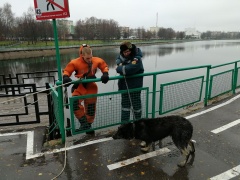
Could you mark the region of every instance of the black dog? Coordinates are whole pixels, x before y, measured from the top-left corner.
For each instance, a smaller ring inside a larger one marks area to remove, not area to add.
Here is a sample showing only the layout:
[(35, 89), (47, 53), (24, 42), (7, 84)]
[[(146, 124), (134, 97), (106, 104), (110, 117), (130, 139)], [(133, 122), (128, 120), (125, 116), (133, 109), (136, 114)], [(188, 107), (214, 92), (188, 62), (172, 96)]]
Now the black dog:
[[(183, 117), (179, 116), (167, 116), (163, 117), (148, 119), (142, 119), (134, 122), (121, 125), (113, 136), (113, 139), (131, 139), (135, 138), (146, 142), (146, 147), (141, 149), (144, 151), (148, 151), (152, 143), (156, 141), (161, 140), (167, 136), (171, 136), (173, 141), (176, 146), (181, 152), (185, 157), (185, 161), (177, 165), (181, 166), (185, 166), (188, 160), (190, 155), (194, 156), (193, 155), (195, 151), (194, 145), (191, 139), (192, 138), (193, 128), (192, 124), (188, 120)], [(188, 145), (192, 148), (188, 151)]]

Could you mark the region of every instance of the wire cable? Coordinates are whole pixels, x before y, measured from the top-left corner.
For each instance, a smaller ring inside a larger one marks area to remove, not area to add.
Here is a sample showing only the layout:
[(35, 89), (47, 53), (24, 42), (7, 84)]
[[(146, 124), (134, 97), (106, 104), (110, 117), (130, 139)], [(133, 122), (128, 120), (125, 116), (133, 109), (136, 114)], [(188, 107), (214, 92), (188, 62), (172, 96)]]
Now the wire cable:
[(124, 75), (125, 82), (128, 94), (131, 107), (130, 108), (130, 109), (132, 112), (134, 122), (136, 120), (134, 111), (131, 97), (130, 93), (126, 79), (126, 76)]
[[(54, 180), (62, 174), (66, 167), (67, 155), (66, 141), (65, 139), (65, 145), (64, 158), (64, 165), (62, 169), (59, 174), (52, 178), (51, 180)], [(65, 138), (66, 136), (66, 129), (64, 128)], [(63, 89), (63, 84), (61, 85), (62, 87)], [(68, 84), (70, 83), (65, 83)]]

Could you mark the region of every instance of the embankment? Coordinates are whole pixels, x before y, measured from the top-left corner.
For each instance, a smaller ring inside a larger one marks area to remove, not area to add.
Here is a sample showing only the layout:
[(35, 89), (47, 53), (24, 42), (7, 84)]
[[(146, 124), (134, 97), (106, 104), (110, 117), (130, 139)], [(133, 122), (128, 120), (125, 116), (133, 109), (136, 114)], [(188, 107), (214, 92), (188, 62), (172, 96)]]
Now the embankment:
[[(0, 51), (0, 60), (20, 59), (22, 59), (36, 57), (52, 56), (56, 54), (56, 50), (54, 49), (44, 49), (42, 50), (23, 50), (5, 51)], [(78, 52), (78, 48), (67, 48), (63, 49), (60, 49), (60, 54), (64, 54), (73, 52), (74, 53)]]

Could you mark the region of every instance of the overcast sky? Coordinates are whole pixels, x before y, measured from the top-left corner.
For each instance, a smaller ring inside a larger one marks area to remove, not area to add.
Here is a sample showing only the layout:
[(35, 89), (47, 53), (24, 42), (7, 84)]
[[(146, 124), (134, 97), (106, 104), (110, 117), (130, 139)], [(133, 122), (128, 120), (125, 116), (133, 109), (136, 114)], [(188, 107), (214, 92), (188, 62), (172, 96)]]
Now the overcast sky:
[[(172, 28), (176, 31), (184, 31), (186, 27), (196, 28), (198, 31), (203, 32), (208, 30), (213, 31), (240, 31), (240, 0), (84, 0), (86, 1), (78, 0), (68, 0), (69, 4), (70, 14), (69, 20), (73, 20), (74, 24), (79, 19), (83, 20), (93, 16), (99, 19), (112, 19), (118, 22), (120, 26), (125, 26), (133, 28), (143, 27), (148, 30), (151, 27), (155, 26), (167, 28)], [(3, 7), (3, 4), (8, 3), (12, 5), (12, 10), (17, 17), (22, 16), (25, 11), (26, 13), (29, 7), (34, 7), (34, 0), (1, 0), (1, 3), (0, 7)], [(55, 0), (55, 2), (60, 2), (64, 0)]]

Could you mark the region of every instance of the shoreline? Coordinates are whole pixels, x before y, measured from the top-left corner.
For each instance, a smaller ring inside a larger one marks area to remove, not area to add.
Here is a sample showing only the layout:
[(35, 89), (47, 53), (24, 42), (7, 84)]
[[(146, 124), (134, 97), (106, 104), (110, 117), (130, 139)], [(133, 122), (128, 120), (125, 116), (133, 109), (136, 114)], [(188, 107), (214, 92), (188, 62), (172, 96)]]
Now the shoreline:
[[(20, 59), (38, 57), (43, 57), (56, 55), (56, 52), (55, 47), (51, 47), (53, 48), (43, 49), (18, 49), (6, 51), (0, 51), (0, 60), (7, 60)], [(60, 54), (74, 53), (78, 53), (78, 52), (80, 45), (79, 46), (73, 47), (59, 47), (59, 50)], [(134, 43), (143, 46), (153, 45), (154, 44), (161, 44), (176, 43), (180, 43), (178, 42), (147, 42), (143, 43)], [(119, 47), (119, 44), (110, 44), (108, 45), (96, 45), (91, 46), (94, 51), (94, 49), (114, 47)]]
[[(28, 58), (39, 57), (52, 56), (56, 54), (56, 50), (54, 49), (45, 49), (43, 50), (24, 50), (18, 51), (20, 50), (5, 52), (0, 52), (0, 60), (6, 60), (21, 59)], [(63, 49), (59, 49), (60, 54), (64, 54), (74, 52), (74, 53), (78, 51), (78, 48), (67, 48)]]

